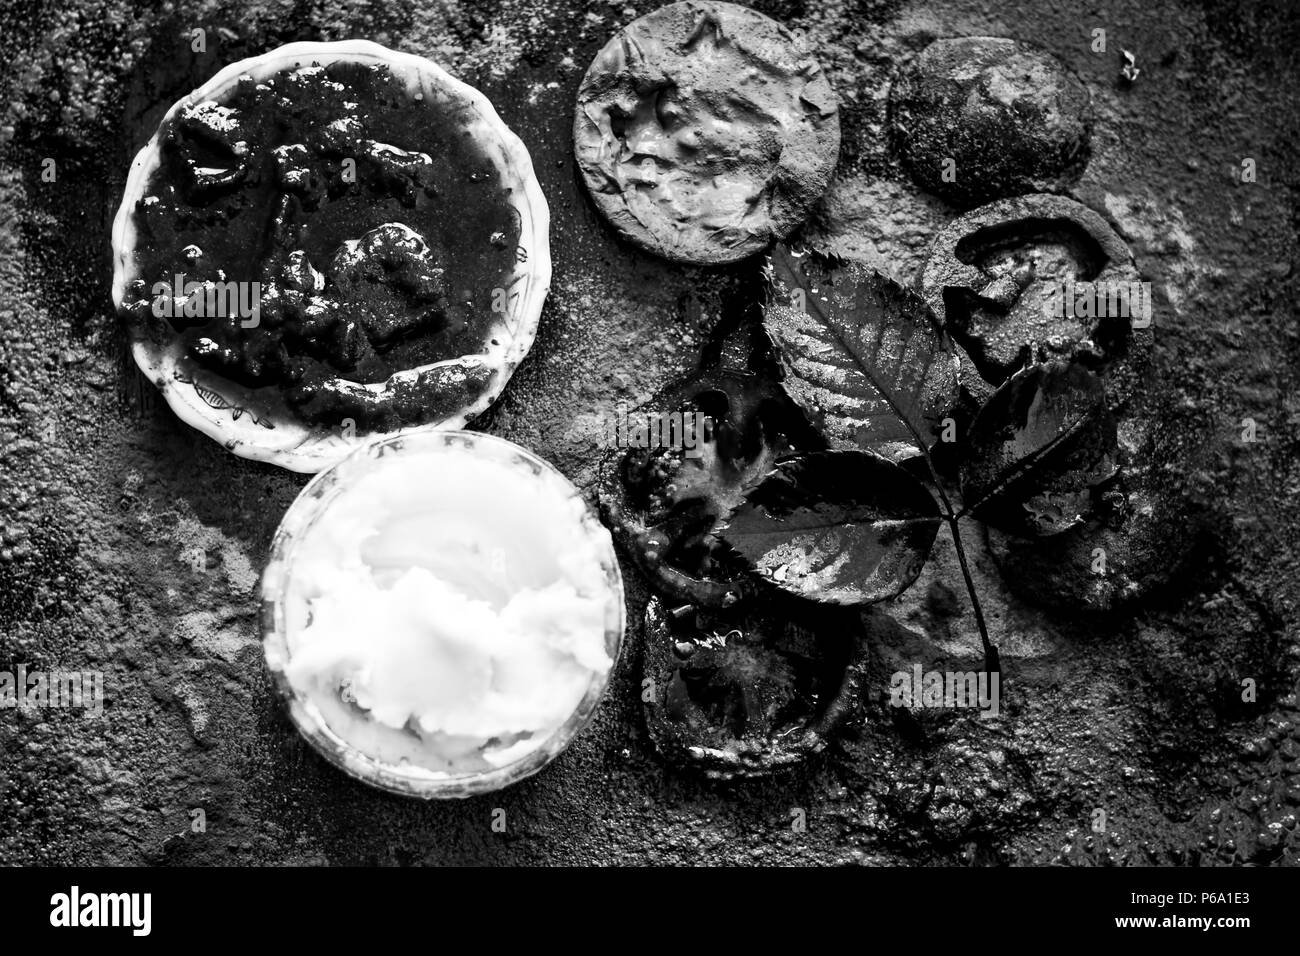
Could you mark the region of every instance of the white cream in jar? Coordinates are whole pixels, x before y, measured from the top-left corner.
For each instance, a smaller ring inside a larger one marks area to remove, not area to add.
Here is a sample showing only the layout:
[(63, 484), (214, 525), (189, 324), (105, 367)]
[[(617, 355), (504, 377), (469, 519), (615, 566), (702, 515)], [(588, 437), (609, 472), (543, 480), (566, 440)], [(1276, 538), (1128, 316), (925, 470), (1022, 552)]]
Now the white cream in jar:
[(338, 466), (348, 474), (308, 505), (318, 511), (282, 550), (286, 569), (278, 614), (282, 643), (266, 646), (272, 671), (279, 670), (307, 717), (366, 759), (412, 776), (471, 776), (509, 767), (550, 744), (604, 685), (622, 630), (622, 596), (609, 538), (572, 486), (558, 472), (508, 442), (473, 433), (431, 432), (394, 440), (397, 444)]

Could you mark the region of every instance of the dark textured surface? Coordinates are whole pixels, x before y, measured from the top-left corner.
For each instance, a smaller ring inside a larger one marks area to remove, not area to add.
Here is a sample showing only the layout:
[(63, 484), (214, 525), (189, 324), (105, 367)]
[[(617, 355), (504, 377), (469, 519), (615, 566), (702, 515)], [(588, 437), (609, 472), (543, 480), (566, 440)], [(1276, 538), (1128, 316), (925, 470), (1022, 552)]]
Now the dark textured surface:
[[(431, 806), (378, 794), (337, 774), (299, 740), (273, 699), (257, 645), (254, 584), (276, 523), (305, 478), (237, 459), (178, 422), (133, 375), (108, 303), (108, 228), (130, 159), (169, 104), (227, 62), (293, 39), (368, 38), (432, 57), (484, 91), (529, 146), (551, 208), (555, 281), (535, 347), (483, 427), (534, 449), (589, 488), (598, 459), (582, 416), (646, 397), (692, 364), (724, 301), (756, 292), (752, 264), (711, 271), (668, 265), (619, 242), (590, 206), (571, 159), (572, 108), (581, 73), (610, 34), (651, 6), (577, 2), (173, 4), (170, 14), (116, 0), (80, 0), (67, 4), (10, 4), (0, 15), (0, 433), (0, 666), (102, 668), (109, 698), (100, 721), (72, 712), (0, 713), (0, 861), (163, 863), (660, 862), (1295, 862), (1300, 785), (1296, 698), (1300, 499), (1297, 297), (1297, 18), (1292, 4), (1120, 2), (1081, 17), (1077, 3), (766, 2), (758, 8), (807, 32), (843, 104), (841, 165), (807, 235), (912, 283), (934, 232), (956, 213), (914, 187), (885, 137), (886, 84), (898, 64), (941, 34), (1015, 35), (1052, 51), (1085, 80), (1097, 105), (1092, 161), (1070, 194), (1112, 222), (1157, 290), (1153, 371), (1142, 405), (1154, 438), (1146, 462), (1178, 514), (1197, 515), (1189, 570), (1125, 615), (1048, 614), (1011, 596), (981, 543), (971, 558), (1005, 670), (1002, 716), (909, 714), (886, 707), (890, 673), (912, 665), (974, 667), (976, 645), (956, 564), (939, 546), (919, 581), (877, 622), (865, 718), (808, 769), (763, 783), (711, 784), (660, 762), (640, 714), (638, 629), (594, 724), (547, 772), (495, 797)], [(1134, 52), (1142, 73), (1131, 88), (1119, 84), (1120, 48)], [(639, 621), (645, 592), (627, 565), (631, 620)], [(208, 52), (192, 54), (186, 30), (207, 27)], [(1241, 442), (1244, 417), (1257, 421), (1261, 442)], [(191, 833), (189, 809), (204, 808), (207, 832)], [(1092, 29), (1107, 29), (1107, 53), (1091, 52)], [(1242, 702), (1241, 679), (1258, 681), (1258, 701)], [(42, 158), (56, 159), (57, 181), (41, 181)], [(492, 832), (493, 807), (506, 809), (506, 832)], [(1255, 160), (1257, 182), (1240, 181), (1245, 157)], [(205, 571), (191, 570), (192, 548), (205, 550)]]
[(1075, 179), (1088, 160), (1091, 112), (1087, 88), (1050, 55), (1028, 44), (1003, 38), (943, 38), (930, 45), (900, 75), (890, 94), (890, 120), (896, 148), (913, 177), (927, 189), (959, 205), (973, 205), (1016, 193), (1058, 190)]

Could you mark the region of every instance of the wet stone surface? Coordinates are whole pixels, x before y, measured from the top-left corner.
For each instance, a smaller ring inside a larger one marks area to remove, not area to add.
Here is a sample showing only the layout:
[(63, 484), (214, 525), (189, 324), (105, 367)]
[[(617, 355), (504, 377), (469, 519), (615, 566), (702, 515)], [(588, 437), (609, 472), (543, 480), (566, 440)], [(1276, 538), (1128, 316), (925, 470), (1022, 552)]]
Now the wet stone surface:
[[(936, 38), (1012, 33), (1057, 57), (1090, 91), (1094, 116), (1087, 166), (1050, 186), (1093, 212), (1123, 241), (1154, 298), (1148, 368), (1132, 375), (1124, 406), (1112, 408), (1125, 503), (1061, 534), (1005, 544), (969, 515), (961, 522), (970, 568), (1004, 666), (1000, 713), (890, 705), (893, 674), (980, 668), (980, 644), (957, 561), (944, 528), (914, 585), (862, 617), (868, 639), (856, 710), (798, 765), (758, 779), (714, 780), (657, 747), (642, 681), (668, 662), (646, 640), (647, 579), (626, 559), (630, 629), (627, 651), (590, 728), (542, 774), (502, 793), (451, 804), (422, 805), (377, 793), (340, 775), (309, 750), (276, 704), (257, 642), (255, 583), (277, 522), (306, 479), (234, 457), (181, 424), (135, 375), (109, 302), (108, 230), (130, 161), (171, 103), (229, 62), (292, 40), (366, 38), (431, 57), (485, 92), (528, 145), (551, 208), (555, 278), (535, 346), (497, 405), (475, 424), (549, 458), (593, 498), (603, 454), (594, 417), (645, 402), (695, 369), (712, 330), (762, 297), (756, 262), (701, 269), (650, 256), (620, 237), (593, 203), (573, 156), (573, 112), (584, 71), (612, 36), (650, 7), (573, 2), (318, 4), (301, 19), (279, 4), (179, 2), (162, 15), (112, 0), (77, 0), (55, 10), (20, 2), (0, 12), (0, 54), (7, 66), (0, 109), (0, 664), (102, 670), (106, 697), (102, 718), (64, 710), (0, 710), (0, 859), (6, 862), (223, 863), (1133, 863), (1295, 863), (1300, 792), (1297, 620), (1300, 616), (1300, 430), (1295, 123), (1297, 21), (1288, 11), (1250, 3), (1121, 3), (1091, 15), (1054, 3), (761, 2), (758, 10), (804, 33), (840, 102), (840, 165), (803, 232), (827, 250), (853, 254), (909, 288), (918, 285), (935, 240), (969, 202), (921, 189), (889, 135), (889, 86)], [(1185, 553), (1183, 567), (1138, 599), (1090, 611), (1092, 535), (1100, 535), (1119, 591), (1150, 581), (1169, 550)], [(787, 717), (765, 717), (790, 684), (758, 682), (767, 696), (750, 701), (766, 739)], [(1136, 82), (1120, 83), (1117, 34), (1143, 67)], [(1113, 46), (1099, 54), (1087, 42), (1094, 27), (1108, 28)], [(506, 833), (491, 830), (494, 807), (506, 810)], [(1129, 536), (1125, 528), (1153, 520), (1161, 530)], [(207, 29), (202, 52), (188, 38), (195, 26)], [(967, 356), (962, 380), (984, 382)], [(1126, 367), (1107, 367), (1108, 389)]]

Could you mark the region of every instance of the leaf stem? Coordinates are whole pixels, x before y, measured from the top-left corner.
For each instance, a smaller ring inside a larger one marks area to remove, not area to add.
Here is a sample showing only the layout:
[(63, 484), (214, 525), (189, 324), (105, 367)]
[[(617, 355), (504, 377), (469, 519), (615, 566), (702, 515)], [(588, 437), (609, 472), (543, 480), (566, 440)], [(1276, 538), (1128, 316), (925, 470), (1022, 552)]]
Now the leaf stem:
[(958, 526), (958, 516), (950, 514), (948, 518), (949, 526), (982, 641), (985, 657), (985, 669), (989, 672), (1000, 672), (1000, 660), (998, 650), (991, 642), (968, 563)]
[(968, 562), (959, 528), (959, 520), (965, 513), (965, 508), (960, 514), (956, 511), (941, 482), (928, 448), (918, 434), (917, 444), (924, 458), (942, 505), (958, 558), (980, 635), (985, 657), (985, 669), (989, 672), (1000, 672), (1000, 659), (997, 647), (992, 644)]

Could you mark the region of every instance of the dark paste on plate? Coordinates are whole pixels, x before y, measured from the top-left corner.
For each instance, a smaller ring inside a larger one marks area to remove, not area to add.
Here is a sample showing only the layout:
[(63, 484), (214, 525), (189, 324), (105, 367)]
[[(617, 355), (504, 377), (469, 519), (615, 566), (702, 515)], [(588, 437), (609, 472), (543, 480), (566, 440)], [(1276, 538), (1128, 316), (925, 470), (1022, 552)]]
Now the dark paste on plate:
[[(159, 138), (161, 159), (133, 213), (137, 275), (124, 302), (136, 332), (163, 341), (180, 336), (189, 362), (250, 389), (269, 409), (285, 411), (309, 423), (332, 425), (352, 418), (362, 430), (414, 424), (454, 413), (487, 387), (496, 369), (481, 357), (500, 325), (491, 307), (513, 275), (521, 221), (501, 171), (472, 135), (473, 106), (414, 94), (388, 66), (343, 61), (275, 73), (259, 81), (246, 75), (217, 102), (188, 103), (165, 121)], [(242, 303), (258, 302), (256, 320), (231, 297), (209, 296), (202, 314), (187, 316), (174, 291), (179, 284), (241, 283)], [(363, 385), (385, 382), (393, 373), (463, 356), (465, 361), (377, 393)]]

